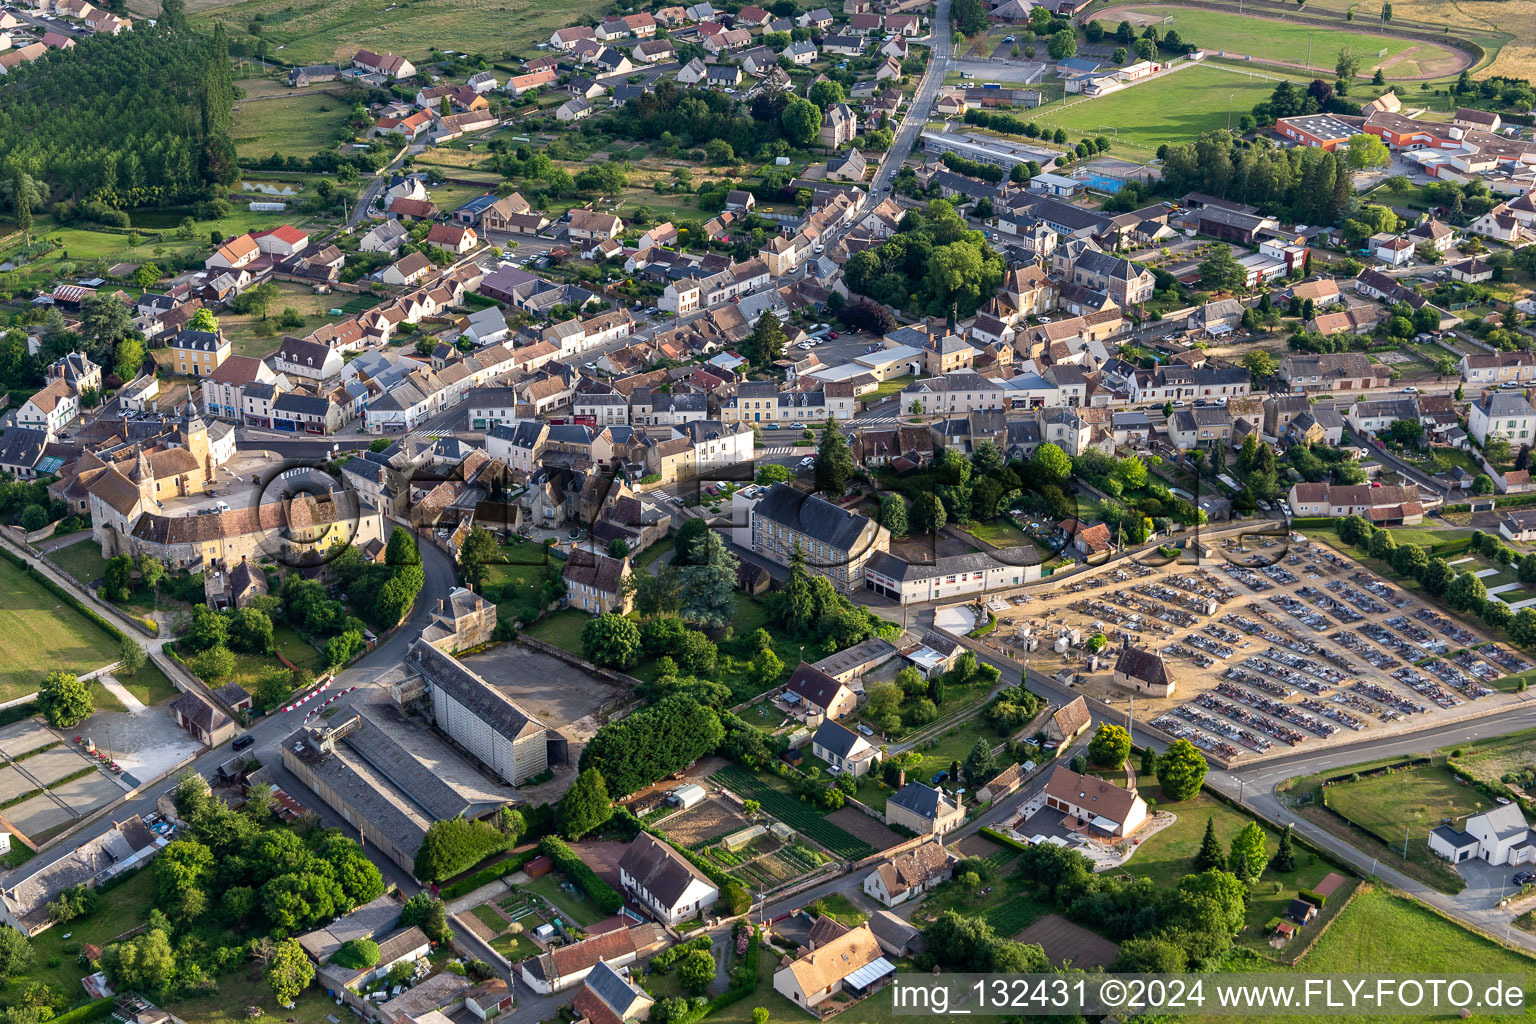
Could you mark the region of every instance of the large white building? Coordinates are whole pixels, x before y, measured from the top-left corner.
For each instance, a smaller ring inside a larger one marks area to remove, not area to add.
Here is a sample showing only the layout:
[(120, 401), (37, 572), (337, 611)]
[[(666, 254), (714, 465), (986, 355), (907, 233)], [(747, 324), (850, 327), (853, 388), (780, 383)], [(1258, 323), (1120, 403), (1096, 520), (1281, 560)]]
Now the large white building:
[(547, 728), (505, 694), (452, 657), (419, 639), (406, 654), (406, 667), (421, 674), (430, 688), (430, 700), (436, 726), (508, 783), (518, 785), (548, 768)]
[(1496, 806), (1482, 814), (1468, 817), (1464, 832), (1444, 823), (1431, 830), (1428, 841), (1429, 850), (1455, 864), (1478, 857), (1493, 865), (1511, 865), (1536, 862), (1536, 842), (1520, 808), (1513, 803)]

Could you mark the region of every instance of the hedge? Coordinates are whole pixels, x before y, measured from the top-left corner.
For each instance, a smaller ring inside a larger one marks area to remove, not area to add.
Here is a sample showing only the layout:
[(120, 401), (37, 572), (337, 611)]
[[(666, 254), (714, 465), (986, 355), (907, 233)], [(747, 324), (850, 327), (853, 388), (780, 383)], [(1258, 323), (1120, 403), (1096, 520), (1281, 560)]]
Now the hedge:
[(439, 894), (442, 899), (449, 900), (465, 895), (484, 885), (522, 869), (527, 863), (537, 855), (537, 849), (530, 849), (504, 859), (448, 885), (441, 888)]
[(1302, 900), (1312, 904), (1321, 909), (1325, 907), (1326, 903), (1326, 897), (1310, 889), (1303, 888), (1298, 890), (1298, 897)]
[(554, 836), (547, 836), (539, 843), (539, 850), (549, 857), (568, 880), (581, 887), (599, 911), (606, 915), (617, 914), (623, 908), (623, 897), (605, 882), (562, 841)]
[(79, 1006), (51, 1019), (50, 1024), (82, 1024), (87, 1021), (91, 1021), (105, 1014), (113, 1005), (115, 997), (106, 997)]
[(981, 827), (980, 833), (993, 841), (1018, 850), (1025, 851), (1030, 849), (1030, 845), (1007, 836), (989, 827)]

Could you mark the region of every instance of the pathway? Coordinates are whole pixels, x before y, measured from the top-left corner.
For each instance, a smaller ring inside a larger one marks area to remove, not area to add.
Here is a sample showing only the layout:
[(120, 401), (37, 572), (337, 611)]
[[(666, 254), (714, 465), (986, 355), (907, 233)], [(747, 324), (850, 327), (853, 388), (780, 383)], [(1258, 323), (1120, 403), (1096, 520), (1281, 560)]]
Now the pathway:
[(147, 706), (117, 681), (113, 675), (106, 673), (102, 673), (96, 677), (97, 681), (122, 704), (128, 713), (133, 714), (146, 710)]

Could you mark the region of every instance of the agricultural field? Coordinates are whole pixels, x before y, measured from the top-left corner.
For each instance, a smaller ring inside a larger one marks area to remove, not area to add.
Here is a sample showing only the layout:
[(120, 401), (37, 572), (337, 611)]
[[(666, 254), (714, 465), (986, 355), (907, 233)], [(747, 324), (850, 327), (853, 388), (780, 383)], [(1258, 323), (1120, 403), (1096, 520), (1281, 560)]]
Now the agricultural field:
[[(1042, 107), (1030, 112), (1029, 118), (1042, 126), (1063, 127), (1073, 138), (1106, 134), (1114, 144), (1110, 153), (1140, 160), (1150, 159), (1161, 145), (1192, 141), (1202, 133), (1227, 126), (1229, 105), (1233, 121), (1272, 93), (1275, 82), (1210, 67), (1195, 67), (1103, 97), (1073, 102), (1063, 106)], [(1119, 133), (1103, 130), (1112, 125)]]
[[(543, 0), (430, 0), (403, 6), (383, 0), (343, 0), (337, 4), (316, 0), (294, 3), (284, 0), (194, 0), (188, 12), (195, 27), (207, 29), (216, 21), (224, 21), (233, 36), (244, 36), (249, 24), (259, 18), (263, 37), (291, 63), (318, 63), (350, 58), (360, 48), (398, 53), (420, 62), (433, 47), (495, 56), (507, 52), (531, 51), (534, 42), (545, 40), (554, 30), (599, 14), (606, 5), (586, 0), (571, 3)], [(158, 6), (151, 0), (135, 0), (129, 7), (136, 15), (155, 14)]]
[[(0, 560), (0, 701), (7, 701), (35, 692), (46, 673), (58, 669), (80, 674), (93, 671), (118, 660), (119, 641), (7, 560)], [(99, 704), (107, 694), (95, 688)]]
[(1468, 60), (1452, 48), (1365, 30), (1340, 28), (1309, 22), (1298, 22), (1173, 6), (1137, 6), (1100, 11), (1101, 20), (1117, 20), (1129, 12), (1153, 19), (1174, 18), (1163, 29), (1176, 29), (1184, 40), (1202, 48), (1304, 66), (1310, 53), (1310, 67), (1332, 70), (1339, 50), (1348, 46), (1362, 58), (1362, 70), (1368, 76), (1379, 65), (1389, 80), (1433, 78), (1456, 74)]
[(240, 158), (266, 157), (275, 152), (284, 156), (307, 156), (335, 148), (351, 111), (352, 101), (333, 93), (289, 89), (287, 94), (271, 98), (244, 99), (236, 103), (232, 115), (231, 136)]

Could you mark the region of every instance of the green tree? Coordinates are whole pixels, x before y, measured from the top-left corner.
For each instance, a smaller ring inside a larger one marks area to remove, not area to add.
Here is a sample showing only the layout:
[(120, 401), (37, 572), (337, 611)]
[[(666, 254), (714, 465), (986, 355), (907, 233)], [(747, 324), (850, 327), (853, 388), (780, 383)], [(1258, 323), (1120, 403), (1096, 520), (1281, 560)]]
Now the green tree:
[(288, 938), (277, 942), (266, 962), (265, 978), (279, 1005), (285, 1007), (291, 1006), (314, 979), (315, 969), (297, 939)]
[(595, 768), (588, 768), (582, 772), (560, 800), (557, 813), (561, 834), (571, 840), (578, 840), (607, 821), (612, 814), (612, 802), (602, 775)]
[(0, 932), (0, 977), (15, 978), (24, 975), (32, 965), (34, 953), (23, 933), (10, 928), (2, 928)]
[(972, 790), (982, 785), (996, 775), (999, 770), (998, 763), (989, 740), (983, 737), (977, 739), (965, 761), (964, 766), (965, 779)]
[(910, 520), (911, 527), (919, 534), (936, 534), (943, 529), (947, 520), (947, 514), (943, 503), (936, 494), (926, 491), (918, 496), (911, 509)]
[(1487, 592), (1485, 584), (1471, 572), (1461, 572), (1446, 587), (1445, 596), (1446, 603), (1455, 611), (1465, 611), (1481, 607), (1482, 602), (1487, 601)]
[(778, 483), (786, 483), (791, 479), (792, 475), (787, 467), (776, 463), (765, 463), (758, 465), (754, 478), (754, 483), (761, 485), (770, 485)]
[(881, 501), (878, 513), (878, 521), (895, 537), (905, 536), (908, 531), (907, 507), (904, 499), (899, 494), (888, 494)]
[(1058, 61), (1075, 56), (1077, 49), (1077, 40), (1074, 32), (1069, 29), (1065, 29), (1052, 34), (1047, 45), (1047, 52), (1052, 60)]
[(1213, 291), (1235, 292), (1243, 287), (1246, 277), (1244, 269), (1233, 257), (1229, 245), (1217, 243), (1211, 246), (1199, 267), (1199, 279), (1201, 287)]
[(1180, 802), (1193, 798), (1199, 791), (1208, 769), (1208, 764), (1198, 749), (1187, 740), (1178, 739), (1168, 746), (1167, 751), (1158, 757), (1157, 776), (1160, 787), (1170, 802)]
[(48, 673), (39, 687), (37, 701), (39, 709), (52, 727), (62, 729), (71, 728), (88, 718), (94, 711), (93, 696), (88, 686), (77, 678), (76, 674), (60, 670), (55, 670)]
[(793, 549), (790, 568), (786, 582), (784, 608), (784, 624), (792, 635), (804, 635), (810, 628), (816, 613), (815, 601), (812, 595), (812, 588), (804, 552), (797, 541)]
[(1229, 870), (1247, 884), (1252, 885), (1262, 874), (1269, 861), (1265, 833), (1257, 822), (1250, 821), (1232, 840), (1229, 862)]
[(220, 333), (220, 325), (218, 320), (210, 310), (205, 308), (196, 310), (187, 325), (189, 330), (201, 331), (211, 333)]
[(680, 612), (685, 621), (710, 629), (723, 629), (735, 615), (735, 591), (739, 561), (725, 546), (719, 532), (710, 529), (702, 537), (699, 550), (691, 554), (692, 563), (679, 571), (681, 607)]
[(1349, 46), (1341, 48), (1338, 52), (1335, 68), (1335, 78), (1349, 83), (1357, 76), (1361, 62), (1361, 57)]
[(1227, 863), (1227, 858), (1224, 854), (1217, 835), (1212, 817), (1208, 817), (1201, 846), (1191, 866), (1196, 873), (1215, 868), (1224, 868)]
[(409, 530), (398, 526), (393, 529), (386, 548), (386, 564), (391, 566), (420, 565), (421, 560), (415, 540)]
[(675, 970), (679, 982), (685, 990), (696, 994), (704, 991), (715, 978), (717, 970), (715, 959), (709, 950), (701, 949), (693, 949), (684, 954), (677, 962)]
[(1280, 873), (1289, 873), (1295, 869), (1295, 855), (1291, 828), (1288, 824), (1281, 834), (1278, 850), (1270, 862), (1270, 866)]
[(1456, 575), (1456, 571), (1444, 558), (1432, 558), (1424, 568), (1419, 578), (1426, 592), (1433, 596), (1441, 596), (1445, 594), (1447, 588)]
[(135, 676), (146, 662), (147, 658), (144, 648), (132, 636), (124, 635), (120, 644), (119, 659), (119, 664), (114, 674), (124, 676)]
[(1110, 723), (1102, 723), (1097, 728), (1089, 744), (1088, 751), (1090, 759), (1098, 766), (1109, 768), (1120, 768), (1131, 752), (1131, 738), (1129, 732), (1121, 726)]
[(1390, 151), (1379, 136), (1363, 133), (1351, 137), (1346, 144), (1345, 159), (1349, 167), (1354, 170), (1364, 170), (1370, 168), (1386, 166), (1391, 160)]
[(109, 560), (104, 568), (103, 587), (109, 600), (120, 602), (128, 600), (132, 591), (133, 562), (130, 556), (120, 555)]
[(823, 120), (822, 111), (811, 101), (795, 96), (791, 96), (780, 115), (780, 122), (786, 138), (792, 144), (798, 146), (809, 146), (817, 137)]
[(1536, 646), (1536, 610), (1525, 608), (1515, 613), (1507, 628), (1508, 635), (1513, 642), (1523, 647), (1529, 647)]
[(828, 420), (822, 431), (815, 462), (815, 481), (817, 489), (835, 497), (841, 497), (856, 466), (844, 434), (832, 419)]
[(1038, 446), (1032, 458), (1033, 465), (1056, 481), (1064, 481), (1072, 475), (1072, 461), (1058, 445), (1046, 441)]
[(499, 544), (495, 535), (480, 527), (473, 527), (459, 550), (459, 562), (461, 573), (466, 584), (473, 588), (483, 583), (489, 574), (489, 566), (501, 560)]
[(824, 112), (832, 106), (844, 102), (846, 98), (842, 84), (834, 80), (824, 79), (812, 83), (807, 93), (807, 98)]
[(596, 664), (621, 668), (631, 667), (638, 660), (641, 646), (639, 628), (630, 620), (611, 611), (594, 617), (584, 627), (582, 633), (583, 656)]
[(745, 343), (746, 350), (754, 365), (760, 368), (766, 368), (782, 357), (788, 340), (778, 316), (771, 311), (762, 314)]
[(1250, 373), (1253, 383), (1258, 384), (1274, 376), (1278, 371), (1278, 362), (1272, 354), (1259, 349), (1253, 349), (1243, 355), (1242, 364)]
[(517, 838), (484, 821), (455, 818), (436, 820), (430, 825), (414, 858), (413, 875), (422, 882), (442, 881), (474, 866), (487, 857), (514, 844)]

